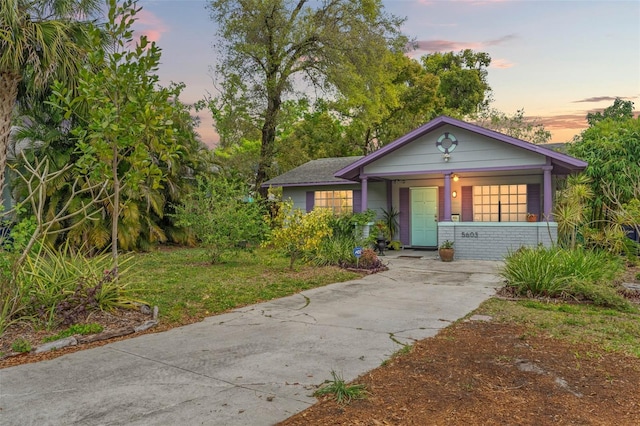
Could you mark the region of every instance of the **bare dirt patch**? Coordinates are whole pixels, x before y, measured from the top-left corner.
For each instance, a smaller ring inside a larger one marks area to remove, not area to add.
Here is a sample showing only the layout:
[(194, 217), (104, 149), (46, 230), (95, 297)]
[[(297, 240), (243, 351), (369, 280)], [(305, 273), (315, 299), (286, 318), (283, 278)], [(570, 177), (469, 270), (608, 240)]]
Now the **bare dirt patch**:
[(549, 424), (584, 425), (640, 425), (640, 395), (637, 390), (640, 379), (640, 359), (616, 353), (608, 353), (592, 344), (572, 344), (540, 334), (533, 334), (525, 326), (479, 321), (460, 322), (444, 330), (435, 337), (417, 343), (410, 353), (394, 358), (384, 365), (358, 378), (354, 383), (364, 384), (369, 392), (367, 399), (354, 401), (342, 407), (329, 396), (322, 398), (319, 403), (285, 421), (280, 425), (448, 425), (452, 424), (489, 425), (545, 425)]

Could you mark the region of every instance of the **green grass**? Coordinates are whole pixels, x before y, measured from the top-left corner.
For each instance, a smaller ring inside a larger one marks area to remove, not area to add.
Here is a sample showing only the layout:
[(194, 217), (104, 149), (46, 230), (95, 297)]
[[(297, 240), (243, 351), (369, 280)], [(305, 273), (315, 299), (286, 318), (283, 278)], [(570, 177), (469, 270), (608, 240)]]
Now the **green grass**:
[(348, 404), (353, 400), (366, 398), (367, 393), (364, 385), (360, 384), (347, 385), (342, 377), (332, 370), (331, 373), (333, 380), (327, 380), (323, 386), (314, 392), (314, 396), (333, 395), (336, 401), (340, 404)]
[(620, 352), (640, 358), (640, 313), (636, 307), (630, 311), (620, 311), (591, 304), (573, 304), (544, 302), (528, 300), (515, 302), (496, 299), (491, 299), (486, 302), (474, 313), (493, 316), (494, 321), (526, 325), (528, 334), (543, 333), (550, 336), (576, 343), (581, 342), (593, 343), (608, 351)]
[(103, 327), (99, 324), (95, 323), (89, 323), (85, 324), (76, 324), (72, 325), (66, 329), (52, 336), (45, 337), (42, 342), (50, 342), (54, 341), (75, 335), (83, 335), (94, 334), (99, 333), (103, 331)]
[(315, 267), (296, 263), (294, 270), (289, 270), (288, 265), (289, 259), (269, 249), (256, 249), (252, 251), (239, 251), (235, 257), (225, 263), (214, 265), (206, 261), (206, 251), (198, 248), (192, 249), (179, 248), (174, 250), (156, 252), (136, 255), (131, 269), (125, 279), (131, 289), (135, 289), (134, 297), (144, 300), (152, 306), (157, 304), (161, 321), (174, 325), (186, 323), (242, 306), (294, 294), (303, 290), (356, 278), (360, 275), (333, 267)]

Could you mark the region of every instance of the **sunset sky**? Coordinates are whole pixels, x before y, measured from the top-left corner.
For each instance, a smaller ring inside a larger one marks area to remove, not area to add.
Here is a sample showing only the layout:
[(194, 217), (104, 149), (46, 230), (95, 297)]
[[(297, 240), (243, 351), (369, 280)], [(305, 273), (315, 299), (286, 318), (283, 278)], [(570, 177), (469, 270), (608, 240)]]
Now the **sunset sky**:
[[(640, 1), (595, 1), (427, 0), (383, 0), (386, 10), (395, 15), (408, 18), (402, 28), (404, 33), (418, 43), (420, 50), (409, 53), (413, 57), (437, 51), (457, 51), (468, 48), (489, 53), (492, 59), (488, 77), (493, 93), (493, 107), (510, 114), (524, 107), (527, 116), (539, 117), (553, 134), (552, 142), (568, 141), (586, 126), (585, 116), (588, 112), (602, 109), (612, 104), (616, 96), (635, 102), (635, 110), (640, 110)], [(136, 26), (137, 31), (146, 34), (162, 48), (162, 63), (159, 73), (163, 85), (173, 81), (186, 83), (182, 101), (188, 103), (194, 102), (215, 91), (209, 69), (215, 62), (214, 46), (216, 26), (210, 19), (205, 0), (140, 0), (138, 5), (143, 7)], [(200, 112), (202, 124), (198, 130), (204, 142), (213, 147), (217, 139), (208, 113)]]

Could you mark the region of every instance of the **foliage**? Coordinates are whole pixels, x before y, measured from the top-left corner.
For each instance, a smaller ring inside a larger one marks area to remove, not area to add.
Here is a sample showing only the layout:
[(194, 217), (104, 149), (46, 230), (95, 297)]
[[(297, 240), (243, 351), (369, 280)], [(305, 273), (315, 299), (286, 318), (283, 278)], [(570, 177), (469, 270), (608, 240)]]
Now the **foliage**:
[(640, 165), (637, 160), (640, 156), (640, 118), (634, 118), (615, 120), (610, 118), (598, 122), (583, 132), (577, 141), (569, 147), (569, 153), (590, 163), (584, 172), (591, 180), (591, 188), (594, 194), (594, 198), (590, 204), (591, 214), (590, 221), (599, 226), (603, 226), (609, 218), (611, 214), (619, 205), (627, 203), (640, 195), (640, 190), (637, 189), (640, 172)]
[(572, 249), (577, 247), (579, 237), (584, 237), (584, 230), (586, 229), (588, 205), (593, 198), (594, 194), (590, 185), (590, 180), (585, 174), (569, 176), (567, 180), (557, 194), (554, 210), (554, 218), (558, 225), (558, 242), (561, 246)]
[(335, 267), (321, 267), (310, 265), (298, 265), (293, 271), (288, 268), (289, 260), (277, 250), (257, 247), (254, 251), (239, 251), (224, 264), (212, 265), (200, 261), (207, 251), (202, 248), (168, 248), (150, 253), (136, 254), (130, 271), (122, 280), (135, 289), (136, 298), (144, 299), (150, 306), (158, 305), (161, 321), (175, 325), (191, 323), (209, 316), (247, 305), (299, 293), (300, 291), (357, 278), (358, 274)]
[(620, 309), (628, 309), (629, 305), (617, 292), (614, 283), (623, 271), (624, 265), (620, 258), (601, 251), (581, 249), (568, 250), (557, 247), (551, 248), (540, 247), (536, 248), (522, 248), (509, 254), (506, 258), (501, 274), (507, 280), (507, 285), (514, 288), (517, 294), (528, 296), (539, 296), (572, 298), (591, 301), (598, 305), (612, 307)]
[(290, 202), (286, 202), (280, 207), (278, 220), (282, 226), (272, 230), (267, 243), (289, 255), (290, 261), (290, 268), (292, 270), (295, 260), (303, 256), (309, 258), (317, 252), (324, 238), (332, 235), (332, 230), (330, 224), (333, 214), (331, 210), (327, 209), (315, 209), (307, 214), (299, 209), (293, 209), (293, 204)]
[(385, 224), (388, 231), (388, 240), (391, 241), (398, 231), (399, 227), (399, 214), (401, 213), (392, 206), (389, 210), (384, 209), (382, 210), (383, 214), (383, 220)]
[(346, 264), (355, 264), (355, 257), (352, 250), (359, 245), (352, 231), (351, 235), (345, 234), (334, 234), (323, 238), (315, 253), (311, 258), (313, 264), (321, 266), (331, 265), (338, 266)]
[(364, 385), (360, 384), (347, 385), (342, 377), (332, 370), (331, 373), (333, 380), (326, 380), (324, 386), (323, 386), (314, 392), (314, 396), (333, 395), (336, 401), (340, 404), (349, 404), (352, 400), (363, 399), (366, 397), (367, 393)]
[(422, 63), (427, 72), (434, 74), (439, 78), (438, 94), (442, 101), (443, 108), (438, 114), (455, 115), (466, 115), (476, 113), (487, 106), (490, 100), (491, 88), (488, 83), (487, 78), (488, 73), (487, 69), (491, 62), (490, 54), (482, 52), (475, 52), (470, 49), (464, 49), (458, 53), (450, 52), (436, 52), (422, 57)]
[(31, 343), (27, 340), (23, 338), (19, 338), (12, 342), (12, 343), (11, 347), (14, 352), (23, 353), (27, 353), (31, 351), (32, 350)]
[(358, 268), (362, 269), (375, 270), (383, 267), (384, 266), (374, 250), (366, 247), (363, 251), (361, 256), (358, 262)]
[(477, 125), (489, 129), (523, 140), (536, 144), (548, 143), (551, 138), (551, 132), (544, 128), (544, 124), (535, 118), (525, 117), (525, 113), (524, 109), (517, 110), (512, 116), (492, 108), (487, 108), (482, 110), (474, 118)]
[(77, 241), (93, 239), (98, 247), (103, 247), (110, 242), (114, 259), (117, 258), (118, 246), (127, 249), (136, 248), (140, 242), (156, 243), (168, 240), (165, 226), (171, 228), (164, 220), (168, 201), (178, 202), (185, 191), (181, 181), (196, 171), (188, 163), (198, 164), (196, 160), (184, 158), (199, 154), (188, 109), (177, 100), (184, 85), (173, 84), (166, 89), (158, 85), (159, 78), (156, 73), (160, 62), (160, 49), (144, 36), (134, 43), (132, 25), (140, 9), (130, 0), (117, 7), (116, 0), (110, 0), (109, 20), (102, 29), (113, 42), (109, 49), (99, 47), (101, 29), (92, 28), (93, 50), (88, 58), (89, 65), (80, 73), (77, 96), (60, 86), (55, 86), (53, 103), (63, 108), (67, 117), (73, 117), (78, 123), (72, 130), (80, 156), (76, 162), (79, 171), (106, 185), (109, 197), (102, 202), (108, 219), (69, 236)]
[(218, 263), (222, 261), (225, 254), (237, 250), (241, 241), (252, 243), (260, 243), (267, 232), (267, 225), (263, 218), (264, 210), (261, 204), (249, 198), (249, 188), (243, 181), (228, 179), (222, 175), (214, 178), (205, 179), (200, 177), (196, 179), (197, 187), (191, 194), (186, 197), (182, 205), (175, 206), (175, 217), (177, 225), (190, 229), (207, 249), (211, 263)]
[(0, 193), (3, 192), (8, 148), (11, 130), (11, 120), (14, 107), (18, 99), (24, 104), (30, 103), (30, 97), (36, 97), (55, 78), (70, 85), (74, 85), (74, 77), (82, 66), (87, 47), (87, 32), (88, 20), (100, 11), (100, 0), (3, 0), (0, 4), (0, 168)]
[[(141, 302), (131, 297), (131, 291), (124, 283), (117, 280), (111, 267), (111, 260), (108, 253), (90, 257), (79, 251), (73, 251), (68, 243), (56, 251), (43, 243), (38, 251), (30, 253), (19, 273), (17, 281), (24, 292), (25, 313), (50, 328), (60, 322), (67, 325), (75, 323), (86, 317), (91, 310), (98, 309), (107, 311), (117, 307), (130, 308)], [(129, 268), (126, 264), (131, 261), (131, 257), (124, 257), (120, 264), (126, 267), (120, 272), (126, 274)]]
[(605, 109), (601, 112), (588, 113), (586, 117), (589, 126), (593, 126), (602, 121), (609, 119), (616, 121), (624, 121), (633, 118), (633, 113), (634, 103), (631, 101), (625, 101), (618, 97), (616, 97), (613, 104)]
[(76, 335), (86, 335), (99, 333), (103, 331), (103, 327), (97, 323), (86, 323), (84, 324), (74, 324), (67, 328), (52, 336), (47, 337), (42, 340), (45, 342), (50, 342), (69, 337)]
[(402, 20), (385, 14), (381, 1), (308, 3), (304, 1), (295, 3), (278, 0), (260, 1), (212, 0), (208, 3), (212, 19), (219, 24), (218, 43), (220, 61), (216, 67), (216, 78), (221, 95), (209, 102), (219, 133), (226, 136), (235, 134), (239, 124), (241, 129), (260, 129), (261, 153), (255, 177), (256, 188), (262, 191), (261, 185), (269, 176), (273, 165), (277, 132), (283, 101), (301, 86), (314, 87), (330, 92), (342, 94), (360, 105), (372, 105), (387, 95), (383, 92), (388, 76), (385, 60), (388, 50), (401, 52), (407, 40), (398, 31)]
[(445, 240), (440, 244), (439, 248), (444, 249), (452, 249), (454, 244), (454, 242), (449, 240)]

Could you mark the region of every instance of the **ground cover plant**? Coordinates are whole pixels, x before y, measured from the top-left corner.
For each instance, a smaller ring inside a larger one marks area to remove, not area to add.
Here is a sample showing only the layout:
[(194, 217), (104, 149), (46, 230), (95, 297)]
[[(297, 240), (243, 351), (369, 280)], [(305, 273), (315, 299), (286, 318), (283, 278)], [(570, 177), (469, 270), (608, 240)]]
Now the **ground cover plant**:
[(501, 272), (507, 283), (507, 290), (512, 291), (518, 296), (540, 297), (559, 297), (577, 300), (587, 300), (599, 305), (625, 309), (629, 309), (629, 304), (618, 292), (617, 281), (624, 271), (624, 264), (623, 259), (604, 251), (588, 250), (582, 248), (566, 249), (557, 246), (549, 248), (542, 247), (530, 248), (522, 248), (509, 254), (505, 259), (505, 265)]

